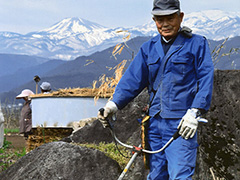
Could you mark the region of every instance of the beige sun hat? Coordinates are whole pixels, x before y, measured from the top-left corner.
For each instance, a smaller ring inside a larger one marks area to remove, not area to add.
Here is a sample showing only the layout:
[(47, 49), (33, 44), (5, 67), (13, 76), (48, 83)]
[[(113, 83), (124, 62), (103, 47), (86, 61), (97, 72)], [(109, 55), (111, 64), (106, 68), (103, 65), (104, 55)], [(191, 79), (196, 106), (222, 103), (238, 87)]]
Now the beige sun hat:
[(27, 89), (25, 89), (21, 92), (22, 93), (17, 96), (16, 95), (16, 99), (19, 99), (25, 97), (29, 97), (29, 96), (34, 94), (31, 90)]

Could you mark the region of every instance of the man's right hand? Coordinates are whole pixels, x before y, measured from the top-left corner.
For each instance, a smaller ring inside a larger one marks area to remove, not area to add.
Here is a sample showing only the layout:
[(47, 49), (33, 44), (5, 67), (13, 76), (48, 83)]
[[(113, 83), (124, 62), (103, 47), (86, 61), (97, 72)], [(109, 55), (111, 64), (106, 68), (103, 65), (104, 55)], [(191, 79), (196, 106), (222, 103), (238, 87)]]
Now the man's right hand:
[(117, 106), (113, 101), (109, 101), (104, 107), (103, 109), (105, 110), (102, 112), (98, 111), (98, 118), (99, 120), (102, 124), (104, 128), (108, 127), (109, 125), (107, 119), (108, 118), (112, 117), (117, 111), (118, 110)]

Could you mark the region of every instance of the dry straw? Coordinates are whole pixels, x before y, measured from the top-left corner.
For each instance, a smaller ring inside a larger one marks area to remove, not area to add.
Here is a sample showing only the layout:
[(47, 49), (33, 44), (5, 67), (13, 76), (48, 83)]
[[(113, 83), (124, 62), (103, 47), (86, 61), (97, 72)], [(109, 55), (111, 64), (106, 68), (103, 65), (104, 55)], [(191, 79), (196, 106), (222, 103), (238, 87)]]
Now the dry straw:
[[(56, 91), (54, 91), (48, 94), (37, 94), (30, 96), (34, 98), (39, 97), (67, 97), (71, 96), (76, 97), (94, 97), (95, 102), (100, 98), (107, 98), (111, 99), (115, 88), (121, 78), (123, 74), (124, 70), (127, 60), (124, 60), (114, 67), (105, 67), (109, 70), (115, 70), (114, 73), (113, 77), (106, 77), (106, 74), (101, 75), (98, 80), (93, 81), (92, 88), (70, 88), (60, 89)], [(127, 31), (120, 30), (122, 31), (117, 31), (117, 33), (123, 33), (124, 37), (123, 38), (124, 42), (122, 43), (117, 44), (114, 48), (112, 52), (113, 58), (117, 59), (116, 55), (118, 54), (120, 55), (121, 54), (123, 49), (126, 48), (130, 49), (126, 43), (126, 41), (130, 39), (130, 33)], [(87, 60), (87, 64), (83, 65), (86, 66), (94, 62), (93, 60)], [(96, 84), (100, 84), (99, 88)]]
[[(216, 66), (217, 62), (218, 64), (219, 62), (220, 61), (222, 57), (229, 56), (230, 58), (230, 56), (235, 54), (239, 54), (239, 52), (240, 48), (232, 48), (226, 53), (221, 53), (221, 51), (225, 48), (225, 44), (226, 44), (229, 38), (226, 38), (223, 42), (214, 48), (212, 52), (212, 57), (214, 66)], [(235, 68), (234, 66), (236, 65), (233, 59), (232, 64), (233, 68)]]
[[(123, 60), (123, 61), (113, 68), (108, 68), (109, 70), (113, 69), (115, 70), (114, 73), (113, 77), (106, 77), (105, 73), (104, 75), (103, 75), (99, 78), (100, 84), (97, 95), (96, 94), (94, 98), (95, 102), (102, 96), (105, 97), (108, 91), (112, 91), (113, 92), (116, 86), (120, 80), (124, 72), (124, 69), (127, 62), (127, 60)], [(115, 46), (112, 52), (113, 57), (116, 59), (117, 59), (116, 55), (118, 54), (120, 55), (125, 47), (129, 49), (130, 49), (127, 44), (126, 41), (128, 41), (130, 38), (130, 33), (127, 31), (119, 30), (121, 31), (117, 31), (117, 33), (123, 33), (123, 43), (120, 43)], [(97, 83), (97, 81), (94, 81), (93, 84), (93, 88), (94, 90)], [(111, 95), (109, 99), (113, 98), (112, 97), (112, 95)]]
[[(112, 77), (106, 77), (105, 73), (104, 75), (103, 75), (99, 78), (100, 84), (99, 89), (98, 87), (97, 93), (94, 98), (95, 102), (100, 98), (98, 97), (107, 97), (109, 94), (110, 96), (109, 92), (111, 92), (111, 95), (109, 98), (111, 99), (115, 88), (121, 78), (123, 74), (123, 71), (127, 61), (125, 60), (123, 60), (123, 61), (113, 68), (114, 70), (115, 68), (114, 76)], [(97, 81), (94, 81), (93, 84), (93, 91), (97, 83)]]

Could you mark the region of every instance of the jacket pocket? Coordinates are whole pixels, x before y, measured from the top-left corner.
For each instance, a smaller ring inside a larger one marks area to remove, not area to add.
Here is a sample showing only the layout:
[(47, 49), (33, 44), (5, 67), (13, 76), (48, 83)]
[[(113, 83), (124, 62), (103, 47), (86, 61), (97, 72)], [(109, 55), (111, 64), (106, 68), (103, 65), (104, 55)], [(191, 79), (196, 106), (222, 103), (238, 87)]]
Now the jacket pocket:
[[(160, 57), (158, 56), (150, 56), (148, 60), (148, 63), (147, 63), (149, 71), (149, 80), (151, 88), (153, 88), (153, 84), (160, 68)], [(154, 90), (156, 90), (155, 88)]]
[(185, 56), (180, 56), (177, 58), (171, 59), (171, 72), (173, 76), (173, 81), (177, 83), (177, 82), (181, 82), (185, 76), (189, 74), (191, 71), (192, 73), (194, 69), (193, 58)]

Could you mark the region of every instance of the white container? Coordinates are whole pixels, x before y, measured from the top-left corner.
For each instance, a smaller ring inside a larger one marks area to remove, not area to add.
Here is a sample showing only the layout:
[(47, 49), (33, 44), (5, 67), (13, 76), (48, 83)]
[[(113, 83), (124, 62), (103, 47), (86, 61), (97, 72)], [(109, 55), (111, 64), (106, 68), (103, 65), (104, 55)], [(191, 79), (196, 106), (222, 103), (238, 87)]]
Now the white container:
[(97, 117), (98, 110), (103, 107), (104, 107), (108, 100), (108, 98), (99, 98), (97, 102), (95, 103), (93, 97), (35, 97), (33, 98), (32, 99), (32, 126), (35, 127), (39, 126), (48, 127), (66, 127), (72, 122), (79, 121), (82, 119), (88, 118)]

